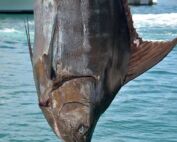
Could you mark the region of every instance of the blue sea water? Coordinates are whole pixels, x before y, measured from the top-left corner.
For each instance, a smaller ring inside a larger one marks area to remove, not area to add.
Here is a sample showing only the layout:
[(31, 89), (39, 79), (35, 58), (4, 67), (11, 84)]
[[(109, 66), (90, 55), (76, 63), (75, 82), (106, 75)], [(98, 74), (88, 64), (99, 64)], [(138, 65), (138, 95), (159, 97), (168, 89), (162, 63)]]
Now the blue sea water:
[[(162, 62), (135, 80), (123, 87), (107, 111), (102, 115), (93, 135), (93, 142), (177, 142), (177, 46)], [(0, 16), (0, 142), (57, 142), (58, 140), (51, 130), (38, 107), (36, 92), (32, 75), (32, 70), (29, 57), (24, 30), (24, 19), (28, 16), (30, 23), (32, 40), (34, 37), (34, 23), (32, 15), (1, 15)], [(152, 6), (131, 7), (133, 14), (134, 23), (139, 33), (144, 39), (151, 40), (166, 40), (171, 39), (177, 36), (177, 0), (158, 0), (159, 4)]]

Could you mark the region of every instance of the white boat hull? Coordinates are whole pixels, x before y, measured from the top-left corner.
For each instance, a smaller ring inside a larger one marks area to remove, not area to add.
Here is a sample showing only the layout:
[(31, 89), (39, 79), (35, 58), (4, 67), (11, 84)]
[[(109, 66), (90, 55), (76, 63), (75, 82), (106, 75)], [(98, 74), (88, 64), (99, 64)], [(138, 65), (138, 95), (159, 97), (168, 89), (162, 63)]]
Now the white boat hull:
[(34, 0), (0, 0), (0, 12), (32, 12), (33, 10), (33, 4)]
[(128, 0), (129, 4), (132, 5), (151, 5), (157, 2), (157, 0)]
[[(0, 12), (3, 13), (1, 12), (6, 13), (12, 13), (16, 12), (14, 13), (23, 12), (33, 12), (33, 8), (34, 0), (0, 0)], [(129, 4), (136, 5), (148, 5), (153, 3), (151, 2), (156, 2), (156, 0), (128, 0)]]

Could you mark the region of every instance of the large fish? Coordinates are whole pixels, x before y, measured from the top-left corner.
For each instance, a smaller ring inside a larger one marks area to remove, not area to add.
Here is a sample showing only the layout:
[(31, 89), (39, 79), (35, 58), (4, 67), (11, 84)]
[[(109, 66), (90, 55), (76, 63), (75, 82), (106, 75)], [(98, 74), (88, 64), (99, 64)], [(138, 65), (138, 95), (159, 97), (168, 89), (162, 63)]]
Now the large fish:
[(137, 77), (152, 67), (163, 59), (173, 48), (177, 43), (177, 39), (165, 42), (159, 42), (143, 41), (138, 35), (134, 27), (130, 11), (126, 0), (36, 0), (34, 9), (35, 23), (35, 38), (34, 49), (29, 48), (32, 62), (36, 87), (39, 100), (39, 105), (42, 110), (45, 117), (55, 133), (66, 142), (90, 142), (96, 125), (101, 115), (109, 106), (121, 87), (131, 80)]

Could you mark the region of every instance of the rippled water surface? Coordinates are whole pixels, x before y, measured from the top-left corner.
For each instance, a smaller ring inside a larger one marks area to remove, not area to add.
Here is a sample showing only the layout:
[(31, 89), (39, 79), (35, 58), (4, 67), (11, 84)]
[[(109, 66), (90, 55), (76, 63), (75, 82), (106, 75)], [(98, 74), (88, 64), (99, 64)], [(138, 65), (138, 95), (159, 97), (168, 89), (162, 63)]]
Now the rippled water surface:
[[(101, 118), (95, 130), (93, 138), (93, 142), (177, 142), (177, 46), (167, 57), (166, 59), (143, 75), (125, 86), (119, 93), (110, 107)], [(58, 140), (51, 130), (37, 105), (37, 98), (32, 75), (32, 70), (28, 53), (24, 31), (24, 19), (28, 16), (30, 23), (32, 40), (34, 35), (33, 30), (34, 23), (32, 15), (0, 15), (0, 16), (0, 142), (57, 142)], [(167, 0), (159, 0), (159, 4), (151, 7), (132, 7), (134, 22), (140, 35), (149, 40), (165, 40), (174, 38), (177, 34), (177, 0), (170, 0), (167, 5)]]

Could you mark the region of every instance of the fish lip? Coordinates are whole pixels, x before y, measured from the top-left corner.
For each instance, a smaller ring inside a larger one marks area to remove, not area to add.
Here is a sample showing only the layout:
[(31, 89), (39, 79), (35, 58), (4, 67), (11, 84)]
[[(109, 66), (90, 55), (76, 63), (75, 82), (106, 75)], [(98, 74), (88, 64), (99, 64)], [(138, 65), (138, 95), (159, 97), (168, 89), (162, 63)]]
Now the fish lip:
[(59, 77), (61, 78), (56, 78), (53, 80), (52, 89), (51, 91), (54, 91), (64, 85), (66, 82), (71, 81), (77, 79), (82, 79), (86, 78), (90, 79), (94, 81), (94, 83), (97, 82), (98, 79), (94, 76), (92, 75), (68, 75), (70, 76)]
[[(65, 76), (61, 78), (62, 77), (58, 78), (57, 78), (52, 81), (52, 85), (50, 86), (52, 86), (49, 92), (51, 93), (56, 90), (63, 86), (65, 83), (76, 79), (82, 79), (86, 78), (94, 81), (94, 85), (96, 83), (98, 79), (94, 76), (90, 75), (79, 75), (81, 76), (77, 75), (68, 75), (70, 76)], [(39, 104), (37, 104), (41, 107), (49, 107), (50, 99), (49, 97), (48, 99), (42, 102), (43, 101), (39, 101)], [(88, 101), (87, 103), (89, 103)], [(94, 105), (93, 103), (92, 105)]]
[[(53, 85), (51, 91), (52, 92), (58, 89), (64, 85), (66, 83), (70, 81), (72, 81), (78, 79), (88, 79), (92, 80), (94, 84), (96, 84), (98, 80), (99, 79), (95, 76), (91, 75), (68, 75), (70, 76), (65, 76), (62, 78), (60, 78), (53, 80), (53, 84), (51, 85)], [(92, 106), (94, 106), (95, 108), (96, 104), (90, 101), (86, 100), (87, 101), (73, 101), (65, 102), (61, 108), (60, 110), (62, 110), (62, 109), (66, 104), (73, 103), (77, 103), (87, 107)]]

